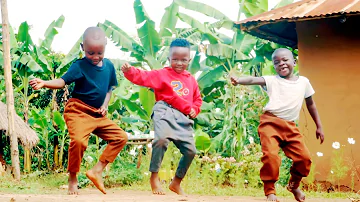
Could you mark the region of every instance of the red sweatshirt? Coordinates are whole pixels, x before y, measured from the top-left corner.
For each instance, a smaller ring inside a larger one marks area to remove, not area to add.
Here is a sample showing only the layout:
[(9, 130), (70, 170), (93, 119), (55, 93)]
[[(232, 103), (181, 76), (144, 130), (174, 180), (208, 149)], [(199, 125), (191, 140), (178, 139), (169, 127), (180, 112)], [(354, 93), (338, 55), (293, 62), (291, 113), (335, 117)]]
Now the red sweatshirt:
[(132, 67), (129, 71), (124, 74), (126, 78), (135, 84), (151, 88), (154, 90), (155, 94), (156, 101), (163, 101), (167, 103), (184, 114), (188, 115), (193, 107), (195, 111), (197, 115), (200, 111), (200, 109), (202, 102), (200, 91), (197, 82), (193, 76), (187, 71), (185, 71), (180, 74), (176, 73), (171, 67), (167, 67), (158, 70), (146, 71)]

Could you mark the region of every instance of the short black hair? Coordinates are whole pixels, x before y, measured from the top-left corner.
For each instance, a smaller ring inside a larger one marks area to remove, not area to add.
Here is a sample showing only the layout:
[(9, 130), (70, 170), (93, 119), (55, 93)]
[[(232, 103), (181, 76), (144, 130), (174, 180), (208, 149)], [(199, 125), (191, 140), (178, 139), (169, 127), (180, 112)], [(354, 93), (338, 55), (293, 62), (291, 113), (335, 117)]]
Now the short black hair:
[(170, 48), (175, 47), (185, 47), (190, 49), (190, 44), (186, 39), (182, 38), (177, 38), (171, 42), (170, 47)]
[(275, 50), (272, 55), (272, 59), (278, 52), (282, 52), (282, 51), (286, 52), (290, 55), (291, 55), (292, 58), (295, 59), (293, 54), (289, 49), (285, 48), (279, 48)]

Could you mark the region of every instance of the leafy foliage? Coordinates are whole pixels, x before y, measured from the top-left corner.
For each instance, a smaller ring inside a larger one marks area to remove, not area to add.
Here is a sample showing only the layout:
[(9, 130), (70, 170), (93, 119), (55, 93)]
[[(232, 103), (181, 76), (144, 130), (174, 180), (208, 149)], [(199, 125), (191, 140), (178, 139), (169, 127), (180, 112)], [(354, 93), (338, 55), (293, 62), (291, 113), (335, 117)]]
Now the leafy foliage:
[[(130, 53), (130, 61), (116, 59), (112, 60), (117, 71), (120, 86), (114, 90), (109, 105), (109, 117), (129, 133), (149, 133), (152, 129), (151, 115), (155, 99), (153, 90), (133, 85), (121, 75), (120, 66), (125, 62), (146, 70), (159, 69), (166, 65), (170, 42), (175, 37), (186, 38), (191, 44), (191, 50), (195, 54), (188, 68), (191, 74), (196, 75), (203, 99), (202, 111), (195, 120), (195, 142), (199, 157), (194, 164), (202, 171), (194, 179), (209, 175), (213, 185), (243, 185), (246, 179), (252, 187), (259, 187), (258, 172), (259, 166), (259, 139), (257, 134), (258, 118), (267, 99), (261, 87), (234, 87), (230, 85), (228, 77), (234, 74), (241, 76), (251, 75), (256, 76), (274, 74), (271, 62), (271, 54), (279, 45), (256, 38), (234, 28), (234, 22), (215, 8), (192, 0), (174, 0), (166, 9), (160, 23), (160, 31), (156, 30), (156, 24), (147, 13), (141, 0), (135, 0), (133, 7), (138, 27), (137, 38), (128, 34), (112, 22), (107, 20), (97, 25), (105, 31), (106, 35), (120, 50)], [(17, 101), (17, 111), (38, 133), (41, 140), (38, 146), (32, 150), (32, 170), (57, 170), (63, 171), (67, 163), (67, 154), (69, 143), (66, 125), (62, 115), (64, 105), (73, 86), (57, 91), (32, 91), (28, 85), (29, 80), (35, 76), (44, 79), (56, 79), (63, 75), (74, 60), (84, 56), (80, 48), (81, 36), (74, 44), (67, 55), (55, 53), (51, 50), (52, 43), (65, 21), (64, 15), (49, 24), (39, 45), (34, 44), (29, 31), (31, 27), (25, 22), (20, 25), (17, 33), (10, 29), (13, 76)], [(135, 165), (133, 161), (138, 157), (129, 157), (130, 148), (126, 147), (123, 154), (115, 161), (105, 183), (127, 185), (144, 180), (143, 173), (134, 169)], [(239, 0), (240, 8), (239, 15), (244, 14), (248, 17), (268, 11), (268, 0)], [(90, 137), (87, 157), (82, 165), (85, 169), (93, 165), (106, 143), (94, 136)], [(182, 9), (187, 9), (216, 19), (216, 23), (202, 22), (189, 15), (178, 11)], [(175, 169), (174, 165), (180, 154), (178, 153), (164, 159), (165, 168)], [(217, 157), (221, 172), (214, 170), (214, 162), (205, 162), (206, 157)], [(218, 31), (223, 28), (233, 31), (233, 37), (228, 37)], [(180, 28), (176, 26), (178, 20), (187, 23), (191, 28)], [(80, 186), (86, 187), (89, 182), (85, 180), (84, 176), (80, 176)], [(283, 0), (277, 6), (281, 6), (291, 2), (291, 0)], [(4, 89), (4, 83), (0, 75), (0, 89)], [(232, 161), (243, 163), (240, 165), (233, 165)], [(237, 178), (240, 174), (244, 174), (240, 182)], [(4, 101), (4, 94), (0, 93), (0, 99)], [(290, 162), (285, 162), (284, 166), (289, 167)], [(60, 166), (56, 166), (56, 157)], [(280, 179), (286, 179), (287, 173)], [(60, 152), (55, 152), (59, 146)]]

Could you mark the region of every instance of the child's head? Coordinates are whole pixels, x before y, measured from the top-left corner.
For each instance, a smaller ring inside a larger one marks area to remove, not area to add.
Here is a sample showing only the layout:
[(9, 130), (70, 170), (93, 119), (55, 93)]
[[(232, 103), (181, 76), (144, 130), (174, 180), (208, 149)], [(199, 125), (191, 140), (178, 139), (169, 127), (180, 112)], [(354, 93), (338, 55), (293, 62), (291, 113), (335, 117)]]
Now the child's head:
[(296, 60), (295, 60), (293, 55), (291, 51), (285, 48), (279, 48), (274, 51), (272, 55), (272, 61), (274, 65), (274, 67), (279, 76), (283, 78), (288, 78), (292, 76), (293, 74), (293, 69), (296, 64)]
[(174, 39), (170, 45), (170, 54), (168, 58), (171, 66), (174, 71), (178, 73), (182, 73), (185, 69), (186, 70), (191, 59), (190, 58), (190, 43), (185, 39)]
[(106, 43), (107, 43), (105, 34), (101, 28), (97, 27), (90, 27), (85, 30), (85, 31), (83, 35), (83, 44), (80, 45), (85, 53), (85, 55), (89, 62), (90, 62), (94, 65), (98, 65), (102, 60), (104, 56), (105, 49)]

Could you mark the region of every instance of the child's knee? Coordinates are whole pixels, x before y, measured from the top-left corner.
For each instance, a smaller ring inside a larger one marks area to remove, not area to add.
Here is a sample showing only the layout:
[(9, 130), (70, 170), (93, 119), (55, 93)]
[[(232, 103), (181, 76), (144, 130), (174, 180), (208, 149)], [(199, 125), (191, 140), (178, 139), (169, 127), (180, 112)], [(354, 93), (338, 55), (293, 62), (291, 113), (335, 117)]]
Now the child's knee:
[(191, 148), (184, 154), (191, 158), (194, 158), (196, 154), (196, 148), (194, 147), (192, 148)]
[(161, 138), (159, 138), (153, 141), (152, 146), (154, 148), (167, 148), (169, 141), (167, 138), (163, 137)]
[(300, 163), (304, 164), (306, 166), (311, 166), (312, 160), (311, 162), (311, 157), (309, 152), (303, 152), (301, 155), (301, 159)]
[(71, 139), (71, 145), (76, 146), (74, 147), (86, 149), (88, 145), (87, 140), (86, 142), (83, 138), (79, 138), (75, 136), (75, 137)]
[(304, 156), (302, 162), (304, 166), (305, 170), (307, 170), (307, 172), (310, 172), (310, 170), (312, 162), (310, 156)]
[(310, 156), (306, 156), (308, 155), (304, 156), (303, 156), (300, 161), (296, 162), (294, 162), (292, 169), (296, 171), (298, 173), (297, 175), (304, 177), (308, 176), (308, 175), (310, 172), (312, 162)]
[(116, 140), (122, 143), (126, 143), (128, 140), (128, 136), (126, 132), (122, 130), (119, 130), (117, 137), (116, 135), (117, 139)]
[(281, 163), (281, 159), (279, 155), (277, 154), (279, 153), (274, 152), (270, 151), (272, 152), (263, 152), (263, 155), (261, 159), (263, 163), (268, 163), (279, 164)]

